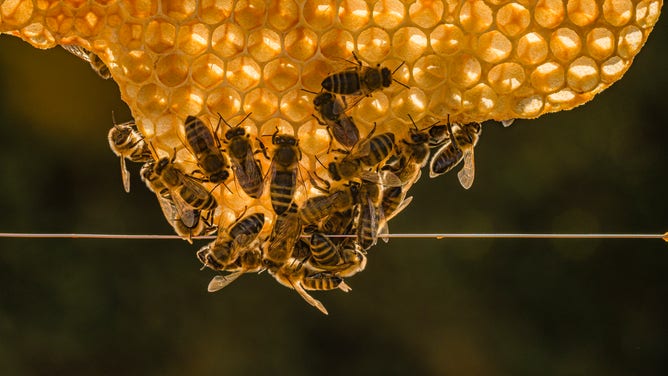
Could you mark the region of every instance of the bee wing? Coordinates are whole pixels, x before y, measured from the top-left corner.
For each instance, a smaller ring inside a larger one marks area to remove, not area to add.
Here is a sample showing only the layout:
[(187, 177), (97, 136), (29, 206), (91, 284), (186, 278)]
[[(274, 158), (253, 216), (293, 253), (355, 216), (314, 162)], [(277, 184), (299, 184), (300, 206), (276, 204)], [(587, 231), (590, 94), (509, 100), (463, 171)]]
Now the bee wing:
[(306, 291), (301, 285), (300, 281), (294, 282), (290, 281), (291, 285), (300, 296), (307, 302), (322, 312), (323, 314), (328, 315), (328, 312), (322, 303), (318, 300), (314, 298), (309, 294)]
[(386, 221), (388, 221), (394, 217), (406, 208), (412, 201), (413, 197), (411, 196), (402, 201), (398, 207), (391, 213), (386, 217)]
[[(256, 161), (253, 153), (251, 149), (249, 148), (242, 164), (238, 164), (236, 172), (242, 171), (241, 173), (245, 179), (245, 181), (253, 182), (260, 181), (263, 177), (262, 175), (261, 164)], [(256, 193), (257, 196), (261, 195), (262, 188), (257, 190), (261, 191)], [(239, 180), (239, 178), (236, 179)]]
[(186, 227), (194, 227), (199, 216), (195, 216), (196, 211), (182, 199), (180, 195), (169, 192), (171, 193), (172, 201), (179, 219), (180, 218)]
[(343, 281), (339, 284), (338, 288), (345, 292), (348, 292), (352, 290), (352, 288)]
[(379, 229), (378, 234), (378, 236), (384, 241), (382, 242), (388, 243), (389, 241), (389, 230), (387, 222), (385, 222), (387, 221), (383, 222)]
[[(375, 237), (380, 237), (385, 243), (389, 243), (389, 236), (388, 220), (384, 217), (383, 210), (377, 207), (378, 206), (373, 206), (372, 215), (376, 215), (376, 223), (378, 227)], [(375, 244), (375, 239), (374, 242)]]
[(159, 195), (156, 195), (164, 216), (169, 223), (173, 225), (173, 222), (179, 218), (177, 210), (173, 202)]
[(207, 288), (208, 292), (215, 292), (222, 289), (233, 282), (241, 276), (244, 272), (243, 270), (228, 274), (224, 276), (220, 275), (215, 276), (210, 282)]
[(127, 168), (125, 159), (122, 155), (120, 158), (120, 164), (122, 180), (123, 186), (126, 193), (130, 193), (130, 174)]
[(184, 225), (189, 228), (193, 228), (197, 226), (200, 216), (200, 212), (197, 210), (190, 208), (188, 208), (181, 213), (180, 218)]
[(368, 139), (361, 144), (358, 145), (350, 155), (350, 158), (356, 159), (368, 156), (370, 152), (370, 143)]
[(89, 63), (90, 63), (90, 56), (88, 51), (87, 51), (82, 47), (74, 45), (61, 45), (61, 47), (72, 54)]
[(379, 172), (380, 179), (380, 183), (384, 186), (387, 187), (398, 187), (403, 185), (401, 180), (397, 175), (392, 172), (388, 170), (384, 170)]
[(474, 156), (473, 147), (471, 147), (464, 152), (464, 165), (462, 169), (458, 173), (458, 178), (463, 188), (468, 189), (472, 186), (474, 180), (475, 174)]

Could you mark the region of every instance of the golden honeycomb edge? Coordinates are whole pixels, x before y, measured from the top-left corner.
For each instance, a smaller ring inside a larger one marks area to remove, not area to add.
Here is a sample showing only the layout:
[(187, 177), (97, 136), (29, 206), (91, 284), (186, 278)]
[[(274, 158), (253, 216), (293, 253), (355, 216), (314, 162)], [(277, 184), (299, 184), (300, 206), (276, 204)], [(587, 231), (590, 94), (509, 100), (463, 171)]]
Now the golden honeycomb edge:
[[(298, 139), (302, 175), (293, 195), (299, 205), (320, 194), (312, 176), (329, 176), (328, 165), (337, 159), (337, 153), (331, 153), (332, 135), (315, 115), (314, 98), (323, 90), (322, 82), (329, 74), (361, 65), (371, 67), (382, 66), (391, 71), (395, 84), (353, 100), (347, 110), (363, 138), (374, 129), (376, 135), (392, 134), (392, 142), (410, 140), (413, 118), (420, 130), (446, 120), (462, 124), (536, 117), (582, 105), (621, 78), (643, 46), (660, 15), (663, 0), (549, 0), (527, 1), (480, 0), (452, 1), (430, 0), (405, 1), (321, 0), (84, 1), (0, 0), (0, 32), (16, 35), (39, 49), (71, 44), (93, 52), (103, 62), (131, 110), (138, 129), (151, 146), (155, 159), (170, 158), (189, 175), (199, 169), (197, 156), (187, 147), (186, 118), (198, 118), (223, 141), (228, 126), (221, 124), (221, 118), (232, 126), (238, 123), (256, 144), (268, 145), (273, 156), (280, 147), (273, 136), (280, 133)], [(267, 242), (279, 220), (269, 194), (254, 198), (243, 193), (236, 181), (219, 186), (206, 182), (218, 205), (211, 220), (220, 232), (231, 232), (242, 216), (265, 215), (257, 237)], [(273, 159), (258, 157), (263, 172), (272, 170)], [(404, 195), (420, 174), (412, 174), (404, 183)], [(306, 301), (324, 311), (304, 290), (298, 291)], [(340, 182), (329, 181), (332, 191), (346, 186)], [(336, 285), (321, 279), (311, 283)], [(217, 282), (224, 287), (229, 279)]]

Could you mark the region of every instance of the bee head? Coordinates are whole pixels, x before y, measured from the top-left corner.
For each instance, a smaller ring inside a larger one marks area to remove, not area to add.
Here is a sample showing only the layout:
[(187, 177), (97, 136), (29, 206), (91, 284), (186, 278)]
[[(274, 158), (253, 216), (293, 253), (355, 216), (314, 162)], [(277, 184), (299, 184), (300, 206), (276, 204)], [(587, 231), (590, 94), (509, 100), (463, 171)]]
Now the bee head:
[(357, 197), (359, 196), (360, 184), (359, 182), (351, 182), (349, 188), (354, 201), (357, 201)]
[(213, 183), (223, 182), (227, 180), (227, 179), (230, 175), (228, 171), (224, 169), (210, 176), (209, 177), (209, 181)]
[(333, 97), (332, 93), (324, 92), (319, 94), (314, 98), (313, 102), (314, 106), (318, 107), (323, 105), (326, 103), (333, 101)]
[(170, 161), (169, 158), (165, 157), (164, 157), (160, 159), (154, 167), (154, 170), (156, 174), (161, 175), (165, 168), (169, 165)]
[(342, 180), (341, 179), (341, 177), (339, 173), (338, 174), (337, 164), (334, 162), (330, 162), (330, 163), (328, 166), (328, 170), (332, 179), (336, 181)]
[(272, 141), (274, 145), (285, 145), (296, 146), (297, 144), (297, 140), (296, 138), (289, 135), (279, 135), (275, 133), (272, 138), (274, 139)]
[(383, 87), (388, 87), (391, 85), (392, 81), (392, 73), (389, 68), (385, 67), (384, 66), (381, 70), (381, 74), (382, 84)]
[(145, 181), (150, 181), (152, 177), (154, 171), (154, 167), (155, 163), (153, 162), (146, 162), (142, 167), (140, 171), (141, 178)]
[(423, 132), (411, 131), (411, 133), (410, 138), (412, 142), (416, 144), (420, 144), (428, 142), (429, 138), (429, 134), (425, 132)]
[(110, 130), (108, 136), (111, 141), (116, 145), (122, 145), (127, 141), (131, 134), (132, 128), (126, 124), (115, 124)]
[(226, 139), (229, 140), (236, 136), (242, 136), (246, 135), (245, 128), (241, 127), (234, 127), (226, 132), (225, 135)]

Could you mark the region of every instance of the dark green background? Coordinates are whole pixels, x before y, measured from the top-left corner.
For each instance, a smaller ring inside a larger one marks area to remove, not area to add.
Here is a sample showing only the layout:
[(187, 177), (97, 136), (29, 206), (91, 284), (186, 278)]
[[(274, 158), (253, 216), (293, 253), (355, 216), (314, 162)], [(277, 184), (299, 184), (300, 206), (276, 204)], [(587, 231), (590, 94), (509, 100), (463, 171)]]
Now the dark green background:
[[(528, 375), (659, 375), (668, 372), (667, 299), (668, 246), (660, 240), (394, 240), (371, 249), (367, 270), (348, 280), (353, 292), (314, 293), (331, 311), (327, 318), (266, 275), (246, 275), (216, 295), (205, 292), (212, 273), (201, 268), (193, 253), (198, 247), (179, 241), (0, 239), (0, 372), (4, 375), (87, 375), (280, 374), (303, 375), (323, 374)], [(488, 123), (476, 151), (476, 180), (470, 192), (461, 189), (453, 172), (436, 180), (425, 178), (412, 190), (413, 204), (390, 224), (392, 232), (565, 232), (662, 233), (668, 230), (668, 160), (665, 147), (668, 140), (668, 30), (662, 21), (624, 78), (583, 107), (529, 121), (517, 121), (510, 129)], [(106, 139), (113, 109), (119, 122), (130, 118), (114, 82), (100, 80), (85, 63), (58, 48), (40, 52), (17, 38), (0, 36), (0, 232), (170, 233), (153, 194), (137, 179), (137, 166), (133, 166), (132, 194), (123, 193), (117, 159), (109, 150)]]

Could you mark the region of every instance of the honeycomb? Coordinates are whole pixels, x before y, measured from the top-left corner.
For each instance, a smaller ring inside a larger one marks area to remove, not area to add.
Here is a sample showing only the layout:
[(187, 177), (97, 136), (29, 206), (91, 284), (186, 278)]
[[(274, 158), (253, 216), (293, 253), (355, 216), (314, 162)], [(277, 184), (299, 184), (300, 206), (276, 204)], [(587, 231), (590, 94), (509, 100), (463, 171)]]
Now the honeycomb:
[[(368, 67), (382, 66), (389, 68), (396, 83), (357, 100), (346, 109), (364, 138), (374, 126), (376, 134), (392, 132), (397, 140), (408, 139), (412, 116), (420, 128), (449, 117), (453, 124), (538, 117), (543, 114), (573, 108), (584, 103), (622, 77), (648, 37), (659, 16), (663, 0), (279, 0), (95, 0), (1, 0), (0, 5), (0, 32), (19, 37), (41, 49), (74, 44), (92, 52), (106, 64), (141, 132), (159, 158), (169, 157), (190, 174), (197, 169), (197, 160), (185, 146), (184, 122), (189, 115), (203, 120), (222, 140), (227, 127), (219, 125), (221, 116), (231, 125), (248, 116), (241, 126), (272, 151), (272, 135), (277, 132), (298, 137), (301, 153), (299, 182), (294, 197), (298, 204), (319, 193), (309, 175), (327, 176), (326, 164), (334, 159), (329, 131), (314, 116), (313, 98), (322, 91), (321, 82), (330, 74), (355, 67), (355, 57)], [(267, 192), (257, 199), (251, 198), (230, 181), (221, 190), (207, 183), (220, 205), (212, 220), (222, 229), (230, 226), (244, 211), (266, 213), (267, 223), (259, 237), (267, 238), (276, 219)], [(261, 158), (262, 171), (269, 171), (271, 160)], [(406, 191), (419, 175), (413, 174), (405, 183)]]

